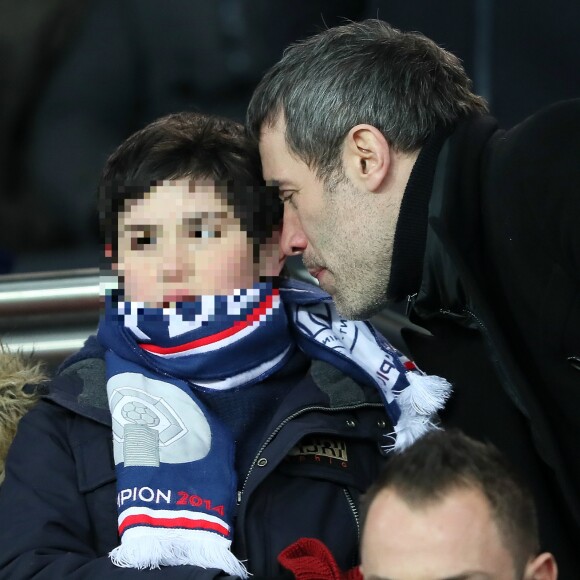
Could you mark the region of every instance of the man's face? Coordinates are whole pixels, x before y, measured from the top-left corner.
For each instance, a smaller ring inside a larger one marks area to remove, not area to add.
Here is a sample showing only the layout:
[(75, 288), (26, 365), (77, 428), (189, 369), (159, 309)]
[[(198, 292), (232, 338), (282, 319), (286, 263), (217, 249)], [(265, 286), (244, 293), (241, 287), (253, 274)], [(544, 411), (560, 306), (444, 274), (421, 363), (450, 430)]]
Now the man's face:
[(252, 244), (212, 182), (193, 182), (181, 180), (165, 182), (153, 188), (141, 199), (128, 201), (119, 219), (118, 261), (116, 267), (123, 280), (126, 300), (145, 302), (148, 306), (159, 307), (172, 305), (179, 301), (192, 300), (201, 295), (227, 294), (237, 289), (251, 286), (258, 280), (252, 257)]
[(367, 318), (382, 308), (386, 301), (386, 290), (389, 277), (395, 226), (399, 207), (377, 213), (374, 194), (357, 188), (346, 175), (338, 174), (326, 184), (305, 163), (290, 152), (285, 142), (285, 123), (281, 118), (274, 126), (263, 126), (260, 139), (260, 149), (265, 181), (279, 186), (280, 196), (285, 203), (281, 246), (286, 255), (302, 254), (303, 261), (310, 274), (316, 278), (323, 289), (333, 296), (338, 310), (343, 316), (353, 319)]
[(492, 518), (486, 499), (479, 490), (466, 488), (450, 491), (442, 500), (426, 506), (411, 507), (391, 489), (381, 491), (370, 506), (364, 531), (361, 549), (362, 569), (365, 580), (514, 580), (515, 572), (513, 558), (503, 544), (498, 528)]

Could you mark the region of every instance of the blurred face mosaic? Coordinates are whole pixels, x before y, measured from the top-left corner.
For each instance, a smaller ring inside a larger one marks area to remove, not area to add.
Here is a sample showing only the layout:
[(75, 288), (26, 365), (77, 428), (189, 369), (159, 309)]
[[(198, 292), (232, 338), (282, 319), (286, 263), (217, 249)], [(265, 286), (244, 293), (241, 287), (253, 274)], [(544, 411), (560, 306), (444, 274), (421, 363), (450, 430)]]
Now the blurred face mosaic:
[[(254, 264), (252, 242), (224, 198), (218, 186), (211, 181), (196, 181), (179, 180), (162, 182), (148, 191), (143, 198), (127, 201), (118, 223), (118, 250), (115, 268), (121, 279), (126, 300), (142, 302), (151, 307), (169, 307), (178, 302), (191, 301), (202, 295), (226, 295), (237, 289), (251, 287), (259, 278), (258, 266)], [(278, 262), (277, 251), (274, 262)]]

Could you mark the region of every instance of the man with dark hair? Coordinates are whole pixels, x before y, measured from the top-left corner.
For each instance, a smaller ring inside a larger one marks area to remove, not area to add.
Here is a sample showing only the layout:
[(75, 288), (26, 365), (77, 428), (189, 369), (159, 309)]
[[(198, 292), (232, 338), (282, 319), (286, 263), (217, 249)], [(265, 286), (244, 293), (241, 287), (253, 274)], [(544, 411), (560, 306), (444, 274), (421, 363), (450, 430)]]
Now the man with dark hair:
[(540, 553), (537, 520), (532, 496), (518, 479), (495, 447), (475, 441), (457, 431), (440, 431), (429, 434), (392, 459), (363, 499), (362, 570), (365, 579), (464, 578), (491, 578), (499, 580), (554, 580), (557, 576), (557, 566), (550, 553)]
[(482, 98), (472, 93), (471, 84), (458, 59), (419, 33), (400, 32), (383, 21), (371, 20), (330, 29), (291, 47), (258, 85), (248, 110), (248, 129), (259, 142), (265, 179), (276, 185), (285, 204), (281, 247), (287, 255), (301, 255), (307, 269), (334, 298), (343, 316), (362, 319), (378, 313), (385, 324), (382, 331), (423, 369), (447, 377), (454, 385), (454, 396), (441, 416), (444, 424), (495, 444), (527, 481), (536, 499), (542, 542), (555, 553), (564, 577), (573, 577), (580, 569), (580, 420), (580, 322), (579, 159), (580, 100), (553, 105), (507, 132), (498, 129)]

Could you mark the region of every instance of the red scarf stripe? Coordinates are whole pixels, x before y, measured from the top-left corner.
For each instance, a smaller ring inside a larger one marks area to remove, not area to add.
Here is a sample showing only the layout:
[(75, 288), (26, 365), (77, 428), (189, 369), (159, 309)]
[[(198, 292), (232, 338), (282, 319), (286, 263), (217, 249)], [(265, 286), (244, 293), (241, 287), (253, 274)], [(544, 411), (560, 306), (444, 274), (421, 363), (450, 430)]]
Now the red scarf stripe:
[(230, 535), (228, 529), (218, 523), (200, 519), (191, 519), (183, 517), (173, 518), (160, 518), (154, 517), (144, 514), (135, 514), (137, 515), (127, 516), (119, 526), (119, 535), (121, 536), (125, 530), (129, 527), (141, 525), (148, 525), (157, 528), (179, 528), (207, 530), (219, 533), (227, 538)]
[(193, 349), (199, 347), (218, 342), (239, 332), (258, 321), (262, 315), (267, 314), (267, 311), (272, 308), (273, 300), (274, 296), (279, 295), (279, 289), (273, 289), (272, 294), (268, 295), (252, 312), (248, 314), (245, 320), (234, 322), (231, 327), (216, 334), (173, 347), (163, 347), (150, 344), (146, 344), (140, 343), (139, 346), (144, 350), (157, 354), (173, 354)]

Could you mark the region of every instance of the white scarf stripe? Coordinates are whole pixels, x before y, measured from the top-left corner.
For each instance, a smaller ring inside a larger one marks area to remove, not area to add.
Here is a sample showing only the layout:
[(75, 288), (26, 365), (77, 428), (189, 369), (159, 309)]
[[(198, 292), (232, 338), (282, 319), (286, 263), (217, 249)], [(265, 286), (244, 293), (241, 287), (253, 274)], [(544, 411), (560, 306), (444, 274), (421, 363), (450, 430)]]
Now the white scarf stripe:
[(255, 368), (240, 374), (234, 377), (216, 381), (204, 382), (196, 381), (195, 385), (214, 390), (226, 390), (231, 389), (243, 384), (247, 384), (277, 365), (287, 356), (292, 348), (292, 344), (284, 351), (273, 359), (265, 362)]

